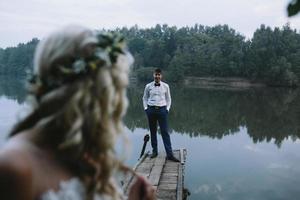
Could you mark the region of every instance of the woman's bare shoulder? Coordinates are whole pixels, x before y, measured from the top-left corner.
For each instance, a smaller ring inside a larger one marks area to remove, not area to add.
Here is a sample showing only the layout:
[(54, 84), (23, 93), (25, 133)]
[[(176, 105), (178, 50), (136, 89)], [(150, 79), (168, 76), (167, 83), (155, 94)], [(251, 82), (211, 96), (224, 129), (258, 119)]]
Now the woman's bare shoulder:
[(1, 186), (0, 194), (1, 198), (9, 200), (22, 199), (26, 200), (32, 199), (32, 171), (30, 166), (30, 162), (27, 157), (26, 152), (22, 147), (14, 146), (14, 144), (6, 144), (0, 151), (0, 188)]

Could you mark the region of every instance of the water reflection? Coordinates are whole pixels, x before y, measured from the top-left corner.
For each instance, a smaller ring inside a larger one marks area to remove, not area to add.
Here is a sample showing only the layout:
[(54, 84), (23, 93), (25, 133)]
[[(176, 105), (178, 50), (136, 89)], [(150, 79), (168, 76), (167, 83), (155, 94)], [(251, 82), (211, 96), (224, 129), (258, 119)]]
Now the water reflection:
[(16, 100), (19, 104), (23, 103), (25, 99), (26, 95), (25, 85), (25, 81), (23, 77), (16, 77), (0, 76), (0, 97), (3, 96), (4, 96), (8, 99)]
[[(249, 135), (252, 139), (254, 143), (265, 141), (269, 142), (273, 139), (275, 144), (280, 147), (283, 141), (289, 137), (294, 140), (300, 137), (300, 91), (294, 89), (278, 88), (274, 89), (270, 88), (266, 89), (253, 89), (237, 91), (229, 90), (219, 90), (172, 87), (172, 109), (170, 113), (170, 129), (181, 134), (186, 134), (192, 137), (206, 136), (220, 139), (224, 136), (240, 132), (241, 127), (246, 127)], [(146, 128), (148, 127), (145, 115), (142, 106), (141, 99), (143, 91), (143, 87), (133, 87), (128, 90), (130, 105), (125, 121), (126, 126), (131, 130), (138, 128)]]
[[(188, 135), (192, 137), (209, 136), (207, 137), (220, 139), (224, 136), (239, 133), (241, 128), (245, 127), (249, 136), (250, 136), (254, 143), (265, 141), (269, 142), (273, 141), (279, 148), (283, 141), (289, 138), (295, 140), (300, 137), (300, 90), (281, 88), (254, 89), (235, 91), (237, 90), (218, 90), (206, 89), (184, 88), (176, 86), (171, 86), (172, 94), (172, 107), (169, 118), (171, 131)], [(142, 107), (142, 103), (143, 87), (132, 86), (128, 90), (128, 96), (130, 104), (125, 120), (125, 125), (132, 131), (138, 128), (148, 129), (146, 117)], [(0, 77), (0, 96), (5, 96), (6, 98), (15, 100), (20, 104), (24, 102), (26, 93), (24, 85), (25, 81), (17, 78)]]
[[(188, 154), (185, 172), (185, 185), (191, 192), (190, 200), (197, 200), (202, 199), (209, 200), (232, 199), (246, 200), (253, 199), (262, 200), (285, 199), (296, 199), (300, 194), (298, 186), (300, 182), (300, 159), (299, 155), (300, 147), (299, 137), (300, 133), (299, 127), (300, 113), (300, 90), (274, 89), (247, 90), (241, 91), (217, 90), (183, 88), (171, 86), (173, 101), (173, 105), (170, 114), (170, 126), (172, 130), (172, 144), (174, 148), (187, 147)], [(22, 80), (5, 78), (0, 80), (0, 147), (4, 142), (7, 132), (17, 119), (16, 115), (22, 106), (25, 98), (25, 92)], [(142, 107), (143, 87), (131, 87), (128, 91), (130, 106), (125, 118), (126, 130), (132, 144), (132, 155), (128, 163), (133, 166), (137, 161), (143, 141), (143, 137), (148, 128), (145, 114)], [(162, 142), (159, 142), (159, 149), (163, 150)], [(151, 150), (150, 145), (147, 150)]]

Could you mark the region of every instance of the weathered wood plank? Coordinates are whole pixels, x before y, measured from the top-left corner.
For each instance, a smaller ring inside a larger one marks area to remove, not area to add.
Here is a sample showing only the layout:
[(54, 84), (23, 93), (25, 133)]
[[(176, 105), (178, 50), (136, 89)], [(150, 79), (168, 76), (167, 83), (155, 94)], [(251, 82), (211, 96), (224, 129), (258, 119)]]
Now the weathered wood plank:
[[(133, 174), (129, 173), (128, 173), (124, 179), (123, 188), (122, 188), (124, 192), (124, 194), (128, 194), (128, 191), (130, 183), (131, 183), (134, 176)], [(149, 154), (149, 152), (147, 152), (142, 156), (144, 157), (140, 158), (138, 162), (137, 162), (133, 168), (133, 169), (135, 172), (138, 167), (145, 159)]]
[(167, 200), (176, 200), (176, 192), (173, 190), (162, 189), (158, 189), (157, 193), (157, 197), (158, 199)]
[(155, 166), (153, 167), (149, 177), (149, 181), (152, 185), (157, 186), (158, 184), (160, 179), (163, 166), (164, 165), (157, 165), (159, 166)]
[(176, 179), (172, 179), (160, 180), (159, 185), (159, 186), (167, 184), (171, 183), (169, 184), (171, 184), (175, 183), (173, 184), (177, 184), (177, 180), (178, 182), (177, 177)]
[(164, 172), (167, 173), (165, 172), (169, 173), (173, 173), (177, 174), (178, 170), (178, 166), (177, 168), (165, 168)]
[(162, 177), (162, 178), (166, 177), (175, 176), (177, 177), (178, 176), (178, 172), (176, 171), (172, 172), (163, 170)]
[(177, 181), (178, 177), (179, 176), (168, 176), (162, 175), (164, 176), (161, 176), (160, 182), (165, 181)]
[(136, 171), (136, 172), (147, 173), (149, 174), (150, 173), (153, 166), (154, 165), (151, 165), (147, 166), (139, 167)]
[(184, 164), (185, 160), (184, 155), (184, 151), (181, 147), (180, 152), (180, 158), (181, 164)]
[(160, 153), (162, 154), (160, 154), (156, 157), (154, 162), (154, 166), (153, 166), (149, 176), (149, 181), (153, 186), (157, 186), (159, 182), (162, 172), (166, 159), (164, 154)]
[(180, 157), (181, 165), (179, 165), (178, 170), (178, 179), (176, 193), (177, 191), (176, 198), (177, 196), (176, 200), (182, 200), (183, 198), (183, 179), (184, 181), (183, 174), (183, 165), (185, 162), (184, 151), (185, 151), (187, 150), (180, 149)]
[(183, 168), (181, 164), (178, 169), (178, 175), (177, 190), (176, 188), (177, 192), (177, 196), (176, 194), (177, 198), (175, 199), (180, 200), (184, 199), (183, 198)]
[[(184, 167), (186, 156), (186, 149), (181, 149), (179, 150), (174, 150), (173, 155), (181, 161), (179, 163), (168, 160), (166, 160), (166, 156), (164, 152), (160, 153), (156, 158), (150, 158), (149, 153), (145, 156), (144, 156), (143, 160), (136, 164), (134, 170), (139, 174), (143, 176), (148, 179), (151, 184), (156, 188), (157, 199), (164, 200), (182, 200), (183, 197)], [(130, 177), (130, 180), (126, 182), (127, 186), (123, 185), (126, 190), (124, 190), (125, 194), (128, 194), (128, 188), (133, 184), (135, 179), (134, 177)]]
[(175, 193), (177, 187), (177, 183), (173, 184), (170, 183), (168, 184), (159, 185), (159, 189), (166, 190), (174, 190)]

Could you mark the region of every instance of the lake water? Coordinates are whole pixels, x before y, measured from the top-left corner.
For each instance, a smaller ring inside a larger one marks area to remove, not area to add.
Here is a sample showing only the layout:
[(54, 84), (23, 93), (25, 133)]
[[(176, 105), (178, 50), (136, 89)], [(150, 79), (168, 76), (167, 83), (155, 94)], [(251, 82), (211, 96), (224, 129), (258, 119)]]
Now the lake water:
[[(172, 144), (174, 149), (187, 148), (187, 160), (185, 170), (185, 186), (191, 193), (190, 200), (229, 200), (233, 199), (244, 200), (275, 200), (283, 199), (294, 200), (299, 199), (300, 191), (300, 91), (289, 89), (265, 89), (231, 90), (184, 88), (177, 86), (171, 86), (171, 91), (173, 104), (169, 116), (170, 128)], [(132, 144), (130, 157), (127, 163), (133, 166), (139, 155), (142, 145), (144, 135), (149, 132), (146, 117), (142, 107), (142, 99), (143, 87), (134, 87), (128, 90), (130, 105), (125, 119), (126, 131)], [(7, 133), (22, 111), (26, 107), (24, 103), (25, 95), (22, 82), (0, 81), (0, 146), (3, 145)], [(159, 136), (159, 150), (163, 150), (162, 141)], [(149, 143), (146, 150), (151, 150)]]

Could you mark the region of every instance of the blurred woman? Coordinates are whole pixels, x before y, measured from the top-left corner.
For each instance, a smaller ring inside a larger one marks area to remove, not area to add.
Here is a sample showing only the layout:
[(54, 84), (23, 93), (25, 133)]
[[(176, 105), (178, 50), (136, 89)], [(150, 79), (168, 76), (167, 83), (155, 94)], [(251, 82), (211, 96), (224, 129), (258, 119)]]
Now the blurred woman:
[[(123, 199), (124, 197), (121, 190), (114, 181), (113, 174), (117, 171), (130, 170), (117, 159), (114, 149), (116, 139), (122, 132), (122, 120), (127, 108), (126, 88), (128, 84), (129, 67), (133, 60), (125, 45), (124, 40), (121, 36), (112, 34), (102, 34), (93, 32), (83, 27), (70, 26), (52, 34), (40, 43), (36, 50), (34, 60), (34, 76), (30, 82), (30, 94), (32, 105), (32, 112), (14, 127), (6, 144), (0, 151), (0, 198), (7, 200), (82, 200)], [(154, 191), (151, 185), (142, 177), (138, 176), (129, 193), (128, 199), (154, 199)]]

